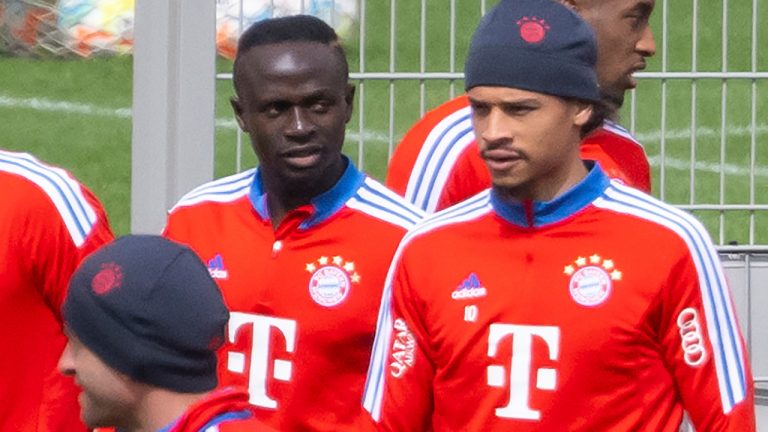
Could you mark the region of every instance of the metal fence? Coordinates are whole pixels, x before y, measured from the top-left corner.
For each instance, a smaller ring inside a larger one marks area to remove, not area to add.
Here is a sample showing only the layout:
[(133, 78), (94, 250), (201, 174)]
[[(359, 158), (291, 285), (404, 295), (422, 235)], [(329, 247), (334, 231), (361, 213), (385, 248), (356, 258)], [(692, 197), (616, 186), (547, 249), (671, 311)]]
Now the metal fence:
[[(641, 84), (629, 94), (622, 115), (622, 123), (644, 143), (654, 170), (654, 194), (697, 215), (704, 221), (717, 245), (747, 249), (768, 243), (768, 147), (765, 143), (768, 132), (768, 97), (759, 98), (768, 91), (768, 53), (760, 52), (759, 46), (768, 46), (768, 34), (760, 34), (760, 24), (768, 21), (768, 0), (658, 0), (652, 23), (657, 42), (657, 55), (649, 63), (649, 71), (636, 74)], [(463, 61), (471, 32), (481, 15), (498, 1), (490, 0), (356, 0), (357, 25), (345, 40), (352, 72), (351, 77), (358, 87), (356, 112), (346, 150), (362, 168), (376, 177), (383, 177), (386, 161), (404, 133), (425, 111), (462, 92)], [(293, 7), (309, 12), (320, 3), (331, 9), (330, 19), (333, 24), (335, 5), (344, 0), (293, 0)], [(237, 136), (237, 169), (242, 168), (243, 136)], [(278, 13), (282, 2), (271, 0)], [(218, 79), (230, 79), (232, 74), (222, 73)]]
[(768, 332), (768, 316), (763, 309), (768, 303), (768, 290), (765, 285), (768, 280), (768, 252), (742, 252), (735, 253), (721, 252), (721, 259), (733, 296), (735, 308), (739, 318), (743, 333), (749, 347), (752, 370), (757, 386), (768, 390)]

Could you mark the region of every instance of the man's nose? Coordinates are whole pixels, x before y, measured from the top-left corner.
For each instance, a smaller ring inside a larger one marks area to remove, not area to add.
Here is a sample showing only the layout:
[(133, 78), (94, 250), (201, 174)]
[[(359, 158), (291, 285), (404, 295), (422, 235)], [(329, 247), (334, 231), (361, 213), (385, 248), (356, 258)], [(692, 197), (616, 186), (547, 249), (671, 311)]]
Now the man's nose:
[(314, 129), (314, 124), (305, 109), (299, 106), (295, 106), (291, 108), (289, 122), (286, 129), (286, 134), (290, 136), (302, 136), (311, 133)]
[(507, 123), (505, 120), (505, 114), (500, 109), (492, 108), (485, 118), (480, 123), (481, 131), (477, 131), (482, 140), (486, 143), (492, 143), (509, 138), (509, 128)]
[(645, 57), (650, 57), (656, 54), (656, 46), (654, 37), (653, 32), (649, 24), (645, 28), (641, 37), (638, 41), (636, 45), (636, 50), (641, 53)]

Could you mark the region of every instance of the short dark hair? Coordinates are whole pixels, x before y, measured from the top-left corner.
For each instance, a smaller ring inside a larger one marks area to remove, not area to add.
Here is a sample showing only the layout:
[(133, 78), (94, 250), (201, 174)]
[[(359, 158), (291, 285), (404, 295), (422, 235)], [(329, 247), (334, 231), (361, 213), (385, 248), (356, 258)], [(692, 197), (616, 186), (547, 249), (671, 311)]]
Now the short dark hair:
[(334, 29), (322, 20), (316, 17), (308, 15), (295, 15), (268, 19), (257, 22), (250, 26), (240, 37), (238, 44), (238, 53), (244, 53), (249, 49), (255, 46), (288, 42), (316, 42), (324, 44), (339, 44), (339, 39)]
[(348, 77), (348, 64), (346, 55), (338, 35), (332, 27), (319, 18), (309, 15), (294, 15), (290, 16), (267, 19), (255, 23), (243, 32), (239, 39), (234, 69), (236, 75), (238, 61), (247, 51), (256, 46), (293, 42), (315, 42), (331, 46), (337, 50), (346, 76)]

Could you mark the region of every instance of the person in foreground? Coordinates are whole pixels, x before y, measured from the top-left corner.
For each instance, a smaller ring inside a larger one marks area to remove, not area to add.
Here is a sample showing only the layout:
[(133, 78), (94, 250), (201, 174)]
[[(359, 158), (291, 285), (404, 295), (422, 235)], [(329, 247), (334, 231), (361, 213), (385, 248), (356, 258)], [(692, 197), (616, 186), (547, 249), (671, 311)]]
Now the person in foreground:
[(258, 408), (259, 419), (279, 430), (353, 430), (362, 413), (359, 406), (375, 331), (376, 315), (388, 265), (404, 233), (421, 219), (423, 213), (357, 169), (341, 152), (346, 126), (352, 114), (354, 87), (348, 83), (348, 63), (335, 31), (320, 19), (309, 16), (291, 16), (257, 22), (242, 34), (234, 67), (235, 98), (231, 101), (240, 127), (249, 135), (260, 167), (206, 184), (184, 196), (170, 213), (164, 235), (191, 246), (205, 261), (220, 287), (231, 313), (227, 341), (219, 353), (219, 378), (223, 384), (238, 383), (249, 387), (250, 402)]
[[(563, 4), (577, 12), (594, 30), (598, 44), (597, 76), (601, 94), (600, 109), (607, 117), (600, 126), (582, 139), (580, 148), (582, 159), (595, 160), (609, 176), (646, 192), (651, 193), (651, 179), (649, 162), (642, 146), (630, 133), (617, 123), (618, 111), (623, 104), (625, 92), (636, 87), (637, 82), (633, 74), (646, 68), (646, 58), (655, 55), (656, 48), (649, 22), (656, 0), (560, 0)], [(386, 185), (405, 197), (408, 201), (429, 213), (441, 210), (464, 200), (491, 186), (491, 177), (479, 153), (471, 123), (469, 102), (466, 95), (461, 95), (435, 108), (414, 124), (396, 147), (388, 167)], [(546, 27), (535, 17), (530, 17), (519, 25), (532, 30), (529, 37), (536, 38), (539, 33), (537, 29)]]
[(88, 427), (114, 427), (117, 431), (134, 432), (262, 431), (268, 429), (255, 421), (245, 389), (227, 388), (213, 391), (217, 384), (215, 351), (224, 341), (228, 313), (220, 293), (205, 266), (190, 249), (157, 236), (126, 236), (104, 246), (84, 261), (74, 274), (62, 309), (68, 341), (59, 361), (59, 369), (62, 374), (73, 377), (80, 388), (81, 418)]
[[(424, 220), (402, 241), (388, 275), (363, 403), (376, 427), (385, 430), (646, 431), (677, 432), (686, 412), (697, 431), (750, 431), (755, 429), (754, 394), (746, 350), (718, 256), (704, 227), (690, 215), (610, 178), (596, 164), (579, 158), (579, 143), (599, 98), (594, 69), (596, 48), (592, 31), (575, 13), (552, 0), (502, 0), (480, 23), (472, 39), (465, 68), (467, 90), (480, 151), (494, 180), (491, 190)], [(533, 17), (544, 23), (535, 33), (522, 24)]]
[(71, 379), (58, 373), (56, 363), (66, 343), (60, 312), (70, 277), (80, 262), (90, 253), (113, 238), (104, 207), (94, 195), (67, 171), (45, 163), (30, 154), (0, 150), (0, 189), (3, 193), (0, 208), (0, 329), (0, 409), (0, 432), (29, 432), (52, 431), (85, 432), (86, 428), (79, 419), (76, 388)]

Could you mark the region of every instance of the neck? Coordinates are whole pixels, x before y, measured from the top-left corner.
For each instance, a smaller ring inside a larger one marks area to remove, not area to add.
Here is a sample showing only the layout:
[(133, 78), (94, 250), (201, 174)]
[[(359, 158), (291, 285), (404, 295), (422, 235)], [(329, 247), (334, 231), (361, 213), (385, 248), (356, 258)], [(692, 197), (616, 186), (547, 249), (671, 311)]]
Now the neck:
[(339, 180), (343, 175), (347, 167), (346, 159), (340, 158), (340, 163), (335, 165), (324, 171), (320, 177), (310, 181), (304, 181), (293, 184), (282, 181), (264, 171), (261, 176), (267, 196), (267, 206), (272, 224), (275, 230), (284, 219), (287, 213), (297, 208), (311, 203), (312, 199), (330, 190)]
[(152, 388), (147, 393), (137, 410), (135, 417), (138, 421), (137, 427), (125, 430), (131, 432), (155, 432), (166, 426), (178, 418), (192, 405), (207, 395), (209, 393), (179, 393), (169, 390), (157, 388)]

